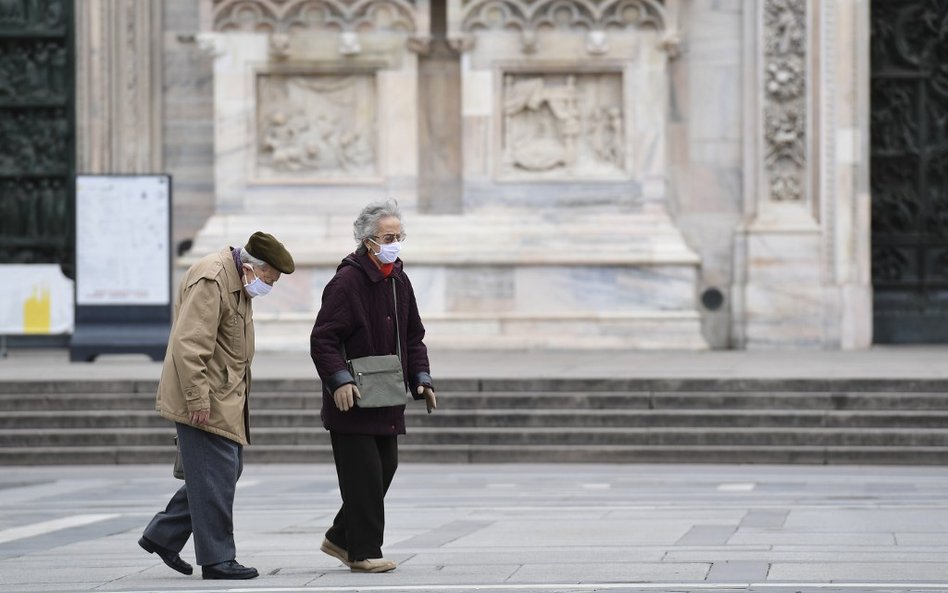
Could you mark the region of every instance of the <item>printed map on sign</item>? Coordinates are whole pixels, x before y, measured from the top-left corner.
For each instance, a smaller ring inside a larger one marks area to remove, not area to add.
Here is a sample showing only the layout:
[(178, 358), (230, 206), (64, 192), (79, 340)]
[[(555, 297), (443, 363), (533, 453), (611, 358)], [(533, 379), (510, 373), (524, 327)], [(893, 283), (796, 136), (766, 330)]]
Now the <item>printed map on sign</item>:
[(166, 265), (170, 239), (170, 179), (166, 176), (78, 176), (76, 190), (76, 301), (78, 305), (162, 305), (170, 303), (170, 275)]

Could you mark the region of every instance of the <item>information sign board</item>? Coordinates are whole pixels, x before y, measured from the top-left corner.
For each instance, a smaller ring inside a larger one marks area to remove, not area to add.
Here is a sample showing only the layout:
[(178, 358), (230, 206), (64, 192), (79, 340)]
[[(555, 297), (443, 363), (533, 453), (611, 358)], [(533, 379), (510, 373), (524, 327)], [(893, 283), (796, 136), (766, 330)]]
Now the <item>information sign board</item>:
[(76, 266), (75, 327), (70, 346), (70, 359), (74, 361), (92, 361), (100, 354), (144, 353), (156, 360), (162, 360), (166, 348), (171, 320), (171, 178), (167, 175), (79, 175), (76, 179), (76, 197), (75, 208)]
[(80, 305), (168, 305), (170, 297), (170, 270), (168, 265), (155, 265), (156, 262), (167, 262), (170, 253), (170, 178), (165, 175), (143, 176), (99, 176), (81, 175), (76, 178), (76, 269), (77, 273), (76, 304)]

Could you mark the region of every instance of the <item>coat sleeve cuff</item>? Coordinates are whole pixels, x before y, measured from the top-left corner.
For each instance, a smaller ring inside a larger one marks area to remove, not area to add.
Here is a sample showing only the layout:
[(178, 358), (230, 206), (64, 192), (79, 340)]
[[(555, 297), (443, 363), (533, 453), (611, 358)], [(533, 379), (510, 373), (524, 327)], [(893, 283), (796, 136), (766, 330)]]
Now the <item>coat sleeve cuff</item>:
[(327, 377), (326, 383), (331, 393), (333, 392), (341, 386), (350, 383), (356, 383), (351, 373), (347, 370), (341, 370)]
[(208, 409), (210, 408), (209, 394), (201, 386), (193, 385), (185, 389), (185, 395), (186, 405), (189, 411), (194, 411)]
[(417, 393), (418, 386), (433, 387), (433, 382), (430, 374), (426, 372), (420, 372), (415, 375), (415, 380), (411, 386), (411, 392), (414, 399), (419, 400), (424, 398), (424, 396)]

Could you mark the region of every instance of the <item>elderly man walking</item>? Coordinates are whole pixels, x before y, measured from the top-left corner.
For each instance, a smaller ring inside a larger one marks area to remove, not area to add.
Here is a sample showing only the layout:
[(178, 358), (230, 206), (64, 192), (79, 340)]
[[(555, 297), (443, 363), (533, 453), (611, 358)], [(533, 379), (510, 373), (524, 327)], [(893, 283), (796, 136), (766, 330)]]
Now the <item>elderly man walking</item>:
[(192, 575), (193, 568), (178, 555), (193, 532), (196, 561), (201, 566), (203, 579), (249, 579), (258, 576), (257, 570), (237, 563), (233, 529), (233, 505), (236, 483), (242, 471), (242, 447), (250, 443), (248, 399), (251, 381), (250, 367), (254, 352), (252, 298), (268, 294), (283, 272), (288, 275), (296, 269), (290, 253), (271, 235), (256, 231), (243, 248), (225, 248), (194, 263), (182, 279), (175, 304), (175, 315), (158, 390), (156, 408), (160, 415), (175, 423), (186, 483), (174, 494), (164, 511), (157, 513), (145, 529), (138, 544), (148, 552), (157, 554), (167, 566), (183, 574)]

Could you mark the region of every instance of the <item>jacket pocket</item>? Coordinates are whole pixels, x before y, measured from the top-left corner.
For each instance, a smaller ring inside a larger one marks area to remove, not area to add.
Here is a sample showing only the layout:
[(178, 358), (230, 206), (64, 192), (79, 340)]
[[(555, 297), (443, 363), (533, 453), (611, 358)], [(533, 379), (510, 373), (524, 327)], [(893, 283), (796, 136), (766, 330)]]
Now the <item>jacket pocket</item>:
[(243, 352), (244, 332), (245, 334), (244, 319), (236, 312), (227, 315), (224, 321), (224, 325), (222, 333), (226, 342), (226, 350), (234, 356), (240, 356)]

